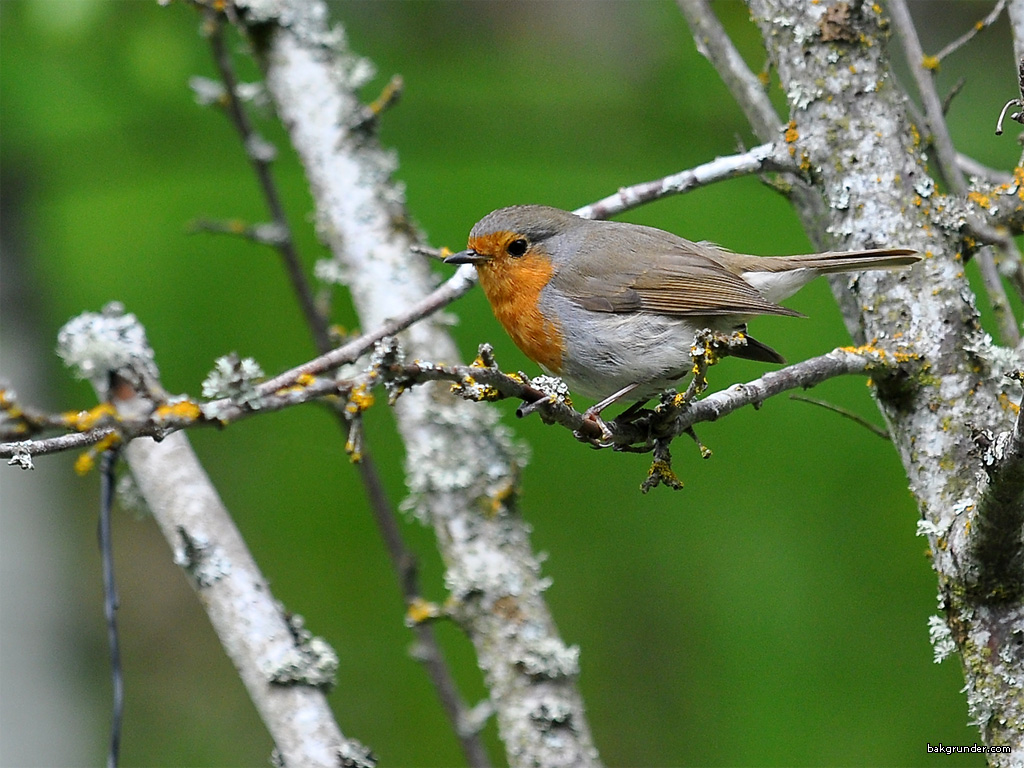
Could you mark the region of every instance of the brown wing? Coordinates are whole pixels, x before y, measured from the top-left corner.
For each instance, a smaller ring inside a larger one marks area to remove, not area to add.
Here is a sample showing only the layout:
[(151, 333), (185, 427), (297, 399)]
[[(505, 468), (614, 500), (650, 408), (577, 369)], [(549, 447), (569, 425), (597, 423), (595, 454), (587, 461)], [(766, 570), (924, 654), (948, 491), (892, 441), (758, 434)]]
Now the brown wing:
[[(648, 312), (676, 316), (780, 315), (799, 316), (796, 312), (766, 300), (751, 286), (712, 257), (719, 249), (708, 245), (693, 243), (660, 230), (616, 222), (607, 222), (605, 227), (590, 231), (582, 241), (576, 256), (570, 264), (561, 264), (551, 282), (577, 304), (591, 311), (615, 313)], [(579, 253), (590, 254), (583, 259)]]

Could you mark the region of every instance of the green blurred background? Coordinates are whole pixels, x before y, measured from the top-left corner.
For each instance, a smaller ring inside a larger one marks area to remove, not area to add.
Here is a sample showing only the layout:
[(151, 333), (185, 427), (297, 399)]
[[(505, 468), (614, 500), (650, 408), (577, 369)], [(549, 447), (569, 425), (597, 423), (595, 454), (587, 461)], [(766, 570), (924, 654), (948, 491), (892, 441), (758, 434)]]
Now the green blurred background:
[[(582, 647), (580, 682), (598, 748), (608, 765), (980, 765), (984, 761), (926, 755), (926, 743), (973, 744), (957, 659), (934, 665), (926, 618), (936, 612), (936, 585), (900, 464), (889, 443), (828, 411), (782, 397), (698, 430), (715, 455), (705, 462), (684, 439), (674, 449), (685, 491), (638, 493), (650, 458), (592, 451), (535, 418), (516, 422), (513, 402), (497, 405), (534, 456), (524, 473), (522, 507), (553, 583), (547, 595), (563, 639)], [(221, 113), (195, 105), (186, 80), (214, 72), (196, 11), (185, 5), (99, 0), (0, 1), (0, 161), (3, 226), (3, 371), (27, 403), (62, 410), (93, 405), (91, 390), (70, 380), (52, 353), (57, 330), (69, 317), (117, 298), (145, 324), (168, 390), (196, 395), (216, 356), (235, 350), (274, 373), (310, 357), (314, 351), (273, 251), (225, 237), (185, 233), (195, 217), (263, 219), (266, 212), (235, 135)], [(367, 100), (396, 72), (406, 80), (403, 101), (383, 119), (382, 140), (398, 150), (410, 212), (436, 246), (461, 247), (472, 223), (495, 207), (528, 201), (575, 208), (632, 183), (696, 165), (755, 141), (710, 66), (696, 53), (684, 21), (670, 0), (637, 2), (338, 2), (331, 7), (356, 49), (379, 67)], [(332, 702), (343, 731), (372, 747), (384, 766), (458, 766), (461, 755), (422, 670), (408, 655), (410, 639), (396, 582), (331, 418), (315, 406), (238, 423), (225, 431), (193, 431), (190, 437), (279, 598), (336, 648), (342, 663)], [(73, 474), (71, 455), (39, 459), (35, 472), (0, 471), (4, 554), (0, 592), (0, 764), (100, 764), (105, 754), (109, 688), (95, 527), (98, 478)], [(265, 766), (272, 745), (152, 520), (123, 512), (115, 527), (127, 693), (123, 764), (154, 766)], [(801, 252), (810, 246), (785, 200), (749, 178), (654, 204), (622, 217), (757, 254)], [(944, 89), (967, 77), (949, 118), (961, 148), (994, 167), (1011, 169), (1020, 150), (1010, 137), (992, 137), (991, 122), (1017, 85), (1005, 23), (948, 62), (939, 76)], [(849, 342), (827, 286), (821, 281), (788, 302), (811, 319), (759, 319), (753, 332), (795, 361)], [(312, 233), (305, 182), (279, 128), (265, 114), (261, 128), (282, 149), (275, 170), (309, 268), (324, 252)], [(463, 321), (453, 330), (467, 360), (481, 341), (493, 342), (503, 367), (536, 372), (505, 337), (477, 291), (450, 309)], [(935, 50), (987, 12), (992, 3), (916, 3), (926, 49)], [(403, 499), (402, 450), (385, 406), (369, 413), (368, 436), (394, 503)], [(465, 695), (472, 703), (485, 694), (468, 644), (454, 626), (438, 628)], [(404, 529), (421, 559), (426, 597), (444, 599), (440, 566), (430, 531), (408, 520)], [(863, 379), (833, 381), (811, 393), (879, 421)], [(739, 2), (716, 7), (755, 70), (764, 64), (757, 33)], [(764, 366), (729, 359), (711, 373), (715, 388), (757, 376)], [(231, 37), (245, 80), (256, 78), (239, 39)], [(357, 320), (341, 296), (334, 320), (351, 328)], [(491, 723), (487, 733), (496, 764), (505, 762)], [(33, 678), (36, 664), (58, 678)]]

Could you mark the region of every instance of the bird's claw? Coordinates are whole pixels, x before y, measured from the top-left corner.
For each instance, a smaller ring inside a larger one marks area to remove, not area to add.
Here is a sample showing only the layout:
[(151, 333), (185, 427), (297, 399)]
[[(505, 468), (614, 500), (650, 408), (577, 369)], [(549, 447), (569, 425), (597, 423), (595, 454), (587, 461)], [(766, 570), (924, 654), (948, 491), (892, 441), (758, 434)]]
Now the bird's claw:
[(599, 448), (612, 446), (614, 434), (607, 424), (592, 407), (583, 413), (583, 423), (580, 428), (574, 432), (574, 436), (583, 441), (588, 442)]

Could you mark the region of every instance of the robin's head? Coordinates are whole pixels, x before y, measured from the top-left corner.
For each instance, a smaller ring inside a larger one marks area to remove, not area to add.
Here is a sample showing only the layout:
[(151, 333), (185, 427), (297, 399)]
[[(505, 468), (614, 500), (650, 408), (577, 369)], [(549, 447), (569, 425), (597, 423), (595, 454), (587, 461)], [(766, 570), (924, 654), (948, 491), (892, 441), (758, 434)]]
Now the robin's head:
[(482, 218), (471, 230), (467, 249), (446, 258), (444, 262), (454, 264), (473, 264), (477, 269), (481, 286), (496, 316), (519, 346), (532, 359), (554, 371), (559, 370), (561, 358), (561, 334), (554, 319), (544, 315), (539, 308), (540, 293), (550, 281), (555, 269), (551, 253), (557, 251), (552, 240), (584, 220), (570, 213), (550, 207), (530, 205), (499, 209)]
[(448, 257), (445, 262), (454, 264), (471, 263), (478, 267), (483, 281), (485, 274), (507, 270), (511, 272), (532, 271), (538, 267), (537, 261), (551, 262), (551, 250), (546, 244), (550, 239), (573, 228), (583, 220), (572, 214), (559, 209), (536, 205), (525, 205), (504, 208), (492, 212), (479, 221), (472, 229), (469, 236), (468, 249)]
[(558, 238), (584, 220), (568, 212), (546, 206), (526, 205), (499, 209), (482, 218), (471, 230), (467, 249), (448, 257), (444, 262), (455, 264), (469, 263), (476, 266), (482, 288), (496, 313), (502, 308), (510, 312), (526, 313), (533, 309), (543, 288), (547, 285), (555, 271)]

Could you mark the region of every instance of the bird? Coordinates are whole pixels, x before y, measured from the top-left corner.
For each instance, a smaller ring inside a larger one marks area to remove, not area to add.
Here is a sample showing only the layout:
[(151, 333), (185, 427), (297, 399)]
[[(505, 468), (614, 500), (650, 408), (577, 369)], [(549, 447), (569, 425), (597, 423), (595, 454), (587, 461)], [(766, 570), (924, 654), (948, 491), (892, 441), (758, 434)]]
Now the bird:
[(473, 264), (493, 313), (520, 350), (547, 373), (561, 378), (572, 391), (601, 401), (586, 412), (591, 417), (618, 400), (645, 402), (683, 379), (692, 369), (691, 350), (696, 332), (705, 329), (727, 333), (744, 332), (746, 344), (730, 347), (731, 356), (769, 363), (785, 363), (778, 351), (746, 334), (747, 320), (759, 315), (803, 316), (779, 304), (817, 276), (830, 273), (908, 267), (921, 259), (913, 249), (891, 248), (785, 256), (755, 256), (736, 253), (709, 242), (694, 242), (661, 229), (624, 222), (586, 219), (564, 210), (544, 205), (517, 205), (492, 211), (471, 227), (467, 249), (447, 256), (445, 264)]

